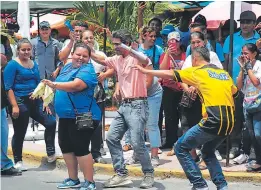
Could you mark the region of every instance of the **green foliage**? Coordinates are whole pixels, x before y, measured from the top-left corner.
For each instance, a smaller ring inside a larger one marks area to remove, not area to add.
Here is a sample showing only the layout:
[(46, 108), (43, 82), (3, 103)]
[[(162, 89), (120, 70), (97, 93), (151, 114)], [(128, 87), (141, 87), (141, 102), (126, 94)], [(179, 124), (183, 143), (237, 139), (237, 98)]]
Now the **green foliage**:
[[(136, 25), (137, 27), (137, 11), (135, 10), (137, 6), (136, 5), (137, 2), (133, 1), (108, 1), (108, 18), (107, 27), (112, 31), (124, 28), (128, 29), (133, 33), (137, 32)], [(90, 24), (94, 24), (99, 27), (102, 28), (104, 27), (104, 13), (99, 6), (97, 6), (96, 2), (92, 1), (80, 1), (75, 3), (75, 7), (81, 12), (77, 15), (77, 19), (81, 18), (85, 18)]]
[[(138, 11), (138, 1), (107, 1), (108, 9), (107, 7), (108, 16), (107, 27), (112, 31), (125, 28), (131, 32), (133, 36), (138, 37), (138, 23), (137, 19)], [(96, 31), (94, 31), (98, 39), (95, 39), (99, 42), (101, 49), (103, 44), (103, 33), (99, 33), (104, 26), (104, 17), (105, 15), (103, 10), (104, 2), (101, 6), (101, 2), (89, 1), (78, 1), (73, 5), (80, 11), (76, 15), (72, 15), (69, 19), (78, 20), (83, 20), (87, 21), (89, 25), (95, 25)], [(143, 15), (144, 25), (148, 24), (148, 22), (151, 18), (155, 16), (159, 16), (163, 21), (163, 25), (173, 22), (176, 19), (170, 16), (170, 15), (178, 11), (183, 11), (179, 7), (167, 2), (160, 2), (160, 3), (153, 1), (146, 1), (146, 7)], [(109, 52), (112, 52), (112, 46), (108, 41), (107, 48)]]

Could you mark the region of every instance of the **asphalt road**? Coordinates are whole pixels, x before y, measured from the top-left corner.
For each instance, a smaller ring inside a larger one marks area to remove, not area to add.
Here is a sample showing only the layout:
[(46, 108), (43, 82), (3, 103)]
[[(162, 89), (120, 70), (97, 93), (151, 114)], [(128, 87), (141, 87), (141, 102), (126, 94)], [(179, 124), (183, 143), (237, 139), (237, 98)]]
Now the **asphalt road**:
[[(59, 170), (55, 167), (37, 166), (32, 164), (27, 164), (29, 171), (24, 172), (22, 176), (12, 177), (1, 177), (1, 189), (4, 190), (56, 190), (56, 185), (62, 181), (63, 179), (67, 177), (67, 172), (63, 170)], [(189, 180), (171, 178), (169, 179), (155, 179), (155, 187), (151, 188), (154, 190), (187, 190), (192, 189), (188, 181)], [(247, 183), (231, 182), (229, 184), (229, 190), (261, 190), (261, 184), (248, 182)], [(107, 190), (123, 190), (138, 189), (140, 183), (141, 178), (130, 178), (133, 180), (134, 184), (129, 187), (124, 187), (109, 189)], [(104, 189), (101, 184), (111, 176), (101, 175), (95, 175), (96, 184), (97, 186), (97, 190), (101, 190)], [(211, 190), (216, 189), (214, 185), (209, 181), (208, 183)], [(80, 173), (80, 180), (83, 181), (83, 177)]]

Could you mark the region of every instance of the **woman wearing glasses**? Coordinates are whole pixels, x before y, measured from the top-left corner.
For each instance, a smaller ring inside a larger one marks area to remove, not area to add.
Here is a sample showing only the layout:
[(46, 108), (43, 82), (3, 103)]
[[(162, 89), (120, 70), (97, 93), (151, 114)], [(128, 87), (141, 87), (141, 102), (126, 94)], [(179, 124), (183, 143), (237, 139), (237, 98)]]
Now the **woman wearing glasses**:
[(7, 91), (8, 97), (10, 104), (10, 108), (11, 118), (13, 123), (14, 133), (12, 140), (12, 148), (14, 157), (15, 167), (16, 168), (26, 172), (26, 168), (24, 168), (22, 160), (22, 155), (23, 143), (27, 129), (30, 117), (41, 124), (46, 128), (44, 136), (47, 150), (48, 160), (53, 160), (55, 157), (55, 145), (54, 141), (55, 137), (56, 121), (49, 107), (45, 107), (43, 110), (43, 102), (39, 99), (34, 100), (30, 98), (31, 94), (40, 82), (40, 77), (37, 63), (32, 61), (30, 58), (32, 53), (32, 46), (29, 40), (23, 37), (18, 43), (17, 47), (17, 51), (18, 55), (16, 59), (10, 61), (4, 70), (4, 76), (5, 90)]

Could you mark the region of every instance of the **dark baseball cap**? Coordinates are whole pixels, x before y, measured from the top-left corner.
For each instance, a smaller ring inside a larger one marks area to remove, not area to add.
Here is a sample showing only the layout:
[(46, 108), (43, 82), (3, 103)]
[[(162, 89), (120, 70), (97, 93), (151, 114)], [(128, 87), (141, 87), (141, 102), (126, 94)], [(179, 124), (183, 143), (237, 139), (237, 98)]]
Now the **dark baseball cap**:
[(39, 25), (40, 30), (41, 29), (46, 28), (50, 28), (50, 25), (48, 21), (42, 21)]
[(256, 21), (256, 14), (254, 12), (250, 11), (245, 11), (240, 14), (240, 19), (237, 21), (245, 20), (249, 20)]

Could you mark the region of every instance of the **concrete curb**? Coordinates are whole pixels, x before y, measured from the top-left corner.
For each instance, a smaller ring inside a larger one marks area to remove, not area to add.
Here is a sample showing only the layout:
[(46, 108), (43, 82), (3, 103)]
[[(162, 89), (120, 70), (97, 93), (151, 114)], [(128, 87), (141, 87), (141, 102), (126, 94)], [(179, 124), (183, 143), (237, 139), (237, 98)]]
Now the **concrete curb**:
[[(250, 181), (252, 182), (256, 182), (260, 183), (261, 181), (261, 173), (236, 172), (225, 172), (224, 170), (224, 174), (227, 181), (244, 182)], [(175, 177), (176, 178), (186, 178), (186, 176), (183, 170), (171, 170), (159, 168), (155, 168), (155, 174), (154, 172), (155, 177), (159, 177), (163, 179)], [(32, 152), (24, 150), (23, 153), (23, 159), (30, 162), (39, 163), (47, 165), (47, 159), (46, 154)], [(94, 166), (95, 173), (110, 175), (114, 174), (114, 170), (112, 166), (112, 164), (102, 164), (96, 163)], [(131, 166), (127, 166), (128, 171), (130, 176), (143, 176), (143, 174), (140, 168)], [(64, 170), (67, 170), (66, 165), (63, 159), (57, 159), (56, 164), (56, 168)], [(208, 170), (202, 171), (203, 178), (210, 179), (210, 177)], [(10, 147), (8, 149), (8, 154), (12, 156), (12, 151)]]

